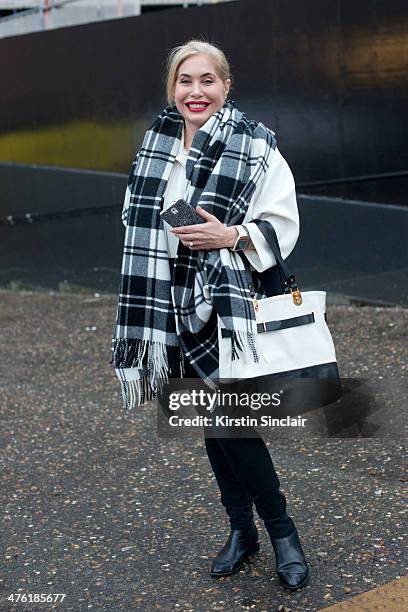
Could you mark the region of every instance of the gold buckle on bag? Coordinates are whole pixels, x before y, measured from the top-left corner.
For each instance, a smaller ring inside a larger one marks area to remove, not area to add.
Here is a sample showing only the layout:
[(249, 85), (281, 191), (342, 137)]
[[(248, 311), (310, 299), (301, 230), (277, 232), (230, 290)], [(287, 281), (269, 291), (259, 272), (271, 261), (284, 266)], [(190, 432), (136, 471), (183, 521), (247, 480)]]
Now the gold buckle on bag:
[(258, 312), (259, 311), (259, 307), (258, 300), (255, 298), (253, 298), (252, 301), (255, 312)]
[(299, 306), (301, 305), (303, 301), (300, 290), (298, 289), (297, 288), (294, 292), (291, 288), (290, 291), (292, 295), (294, 305)]

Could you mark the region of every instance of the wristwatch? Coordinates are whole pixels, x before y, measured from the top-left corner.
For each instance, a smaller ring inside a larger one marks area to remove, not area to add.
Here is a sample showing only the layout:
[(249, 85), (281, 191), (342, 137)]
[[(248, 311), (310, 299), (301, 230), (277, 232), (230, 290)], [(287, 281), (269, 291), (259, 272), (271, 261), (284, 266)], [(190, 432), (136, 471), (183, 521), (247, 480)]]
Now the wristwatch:
[(249, 234), (244, 225), (237, 225), (235, 227), (238, 232), (237, 240), (231, 249), (233, 251), (243, 251), (248, 245), (250, 241), (250, 237)]

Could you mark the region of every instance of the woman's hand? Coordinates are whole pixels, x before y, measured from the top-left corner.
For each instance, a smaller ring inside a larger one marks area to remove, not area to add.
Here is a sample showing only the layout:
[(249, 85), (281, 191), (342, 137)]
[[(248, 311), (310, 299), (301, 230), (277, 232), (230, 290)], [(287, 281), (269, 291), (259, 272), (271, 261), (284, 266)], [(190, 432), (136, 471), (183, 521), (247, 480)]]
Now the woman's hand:
[(179, 227), (170, 229), (171, 232), (178, 237), (184, 245), (194, 250), (229, 248), (235, 244), (238, 234), (234, 226), (229, 227), (220, 222), (218, 218), (206, 211), (197, 205), (196, 211), (206, 222), (202, 224), (197, 224)]

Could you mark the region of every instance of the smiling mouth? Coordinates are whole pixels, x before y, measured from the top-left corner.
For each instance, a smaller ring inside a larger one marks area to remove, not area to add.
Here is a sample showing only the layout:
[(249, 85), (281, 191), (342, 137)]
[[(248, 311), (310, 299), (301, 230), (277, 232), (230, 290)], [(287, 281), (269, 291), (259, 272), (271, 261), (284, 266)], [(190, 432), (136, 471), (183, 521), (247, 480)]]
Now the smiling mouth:
[(209, 103), (203, 103), (197, 102), (199, 103), (186, 103), (186, 105), (189, 109), (190, 110), (203, 110), (209, 106)]

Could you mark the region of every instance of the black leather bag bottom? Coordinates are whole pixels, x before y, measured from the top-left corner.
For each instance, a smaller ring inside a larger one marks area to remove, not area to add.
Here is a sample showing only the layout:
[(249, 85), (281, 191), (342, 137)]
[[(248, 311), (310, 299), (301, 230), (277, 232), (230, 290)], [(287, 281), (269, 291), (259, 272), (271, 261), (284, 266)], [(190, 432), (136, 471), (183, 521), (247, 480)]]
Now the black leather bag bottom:
[[(342, 388), (337, 363), (333, 362), (285, 372), (267, 375), (249, 379), (229, 381), (225, 380), (220, 381), (220, 391), (230, 393), (234, 392), (242, 397), (242, 394), (249, 394), (252, 398), (256, 395), (267, 394), (271, 397), (279, 393), (280, 405), (262, 406), (258, 409), (258, 414), (263, 415), (272, 414), (276, 417), (295, 416), (316, 408), (328, 405), (338, 400), (342, 395)], [(236, 410), (242, 410), (242, 406), (235, 406)]]

